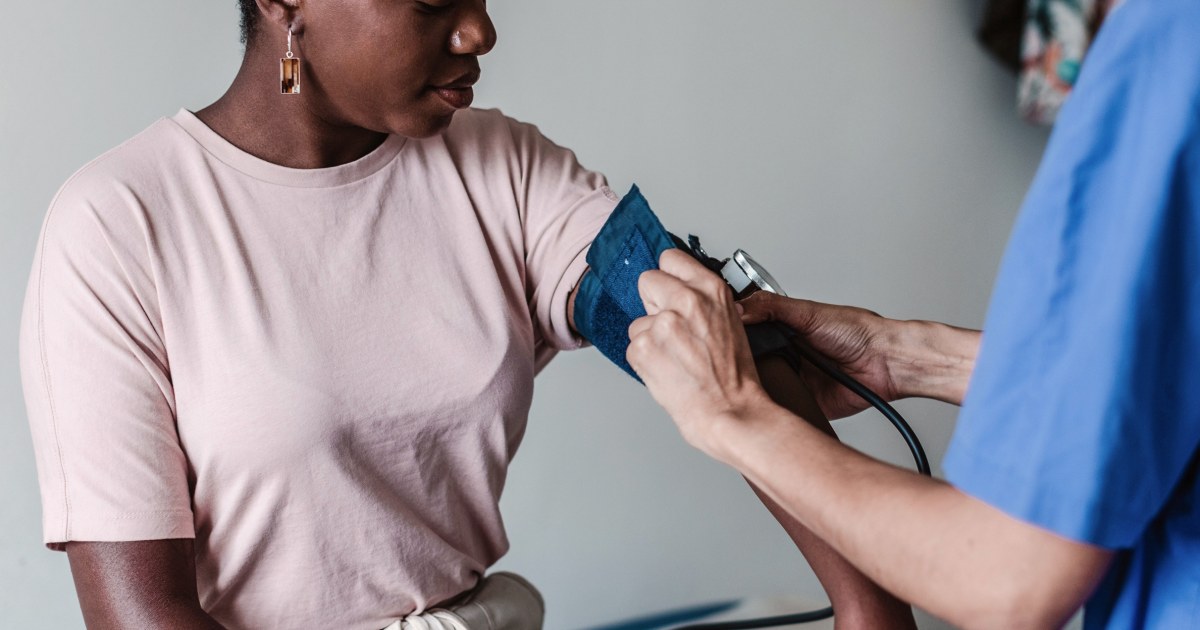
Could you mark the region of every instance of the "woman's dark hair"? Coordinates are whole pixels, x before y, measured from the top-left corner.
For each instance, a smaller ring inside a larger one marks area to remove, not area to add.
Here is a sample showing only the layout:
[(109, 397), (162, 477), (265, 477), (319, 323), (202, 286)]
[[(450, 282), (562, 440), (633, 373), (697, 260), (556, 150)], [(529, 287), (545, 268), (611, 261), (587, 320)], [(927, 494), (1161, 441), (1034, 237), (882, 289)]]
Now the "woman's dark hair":
[(243, 44), (248, 44), (256, 32), (260, 16), (256, 1), (254, 0), (238, 0), (240, 11), (240, 16), (241, 40)]

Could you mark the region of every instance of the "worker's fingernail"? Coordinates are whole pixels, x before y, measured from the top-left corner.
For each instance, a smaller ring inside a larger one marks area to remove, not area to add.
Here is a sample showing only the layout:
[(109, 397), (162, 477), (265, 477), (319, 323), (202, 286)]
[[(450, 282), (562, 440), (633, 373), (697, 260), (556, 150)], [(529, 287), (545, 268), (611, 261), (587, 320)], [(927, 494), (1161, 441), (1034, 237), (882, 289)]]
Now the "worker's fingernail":
[(735, 303), (735, 308), (739, 316), (744, 316), (745, 314), (745, 310), (743, 305), (739, 303)]

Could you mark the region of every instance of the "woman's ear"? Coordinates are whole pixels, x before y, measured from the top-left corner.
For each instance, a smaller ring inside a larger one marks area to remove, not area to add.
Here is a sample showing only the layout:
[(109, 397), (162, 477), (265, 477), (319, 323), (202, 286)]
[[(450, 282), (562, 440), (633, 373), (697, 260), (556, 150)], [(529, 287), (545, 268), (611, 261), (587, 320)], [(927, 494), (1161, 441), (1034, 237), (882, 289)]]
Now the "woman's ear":
[(255, 0), (262, 17), (261, 24), (271, 28), (276, 27), (285, 32), (290, 29), (295, 34), (299, 34), (303, 28), (303, 21), (301, 15), (301, 0)]

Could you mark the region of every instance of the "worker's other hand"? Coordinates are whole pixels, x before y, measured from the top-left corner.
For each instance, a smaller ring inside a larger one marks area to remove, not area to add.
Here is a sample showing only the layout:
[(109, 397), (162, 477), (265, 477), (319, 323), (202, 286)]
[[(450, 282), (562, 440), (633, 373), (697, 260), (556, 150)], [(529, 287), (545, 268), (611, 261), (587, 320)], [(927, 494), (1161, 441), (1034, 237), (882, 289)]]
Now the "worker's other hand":
[[(895, 322), (865, 309), (831, 305), (785, 297), (761, 290), (740, 303), (743, 312), (742, 319), (745, 324), (778, 321), (795, 329), (810, 346), (836, 363), (848, 374), (888, 401), (899, 398), (900, 394), (889, 365), (892, 332)], [(803, 364), (803, 377), (821, 409), (830, 418), (839, 418), (855, 414), (869, 406), (866, 401), (828, 377), (805, 360)]]
[(639, 279), (639, 291), (648, 315), (633, 322), (629, 330), (631, 340), (626, 358), (642, 379), (655, 399), (672, 416), (688, 443), (720, 459), (720, 444), (713, 436), (722, 422), (748, 417), (758, 405), (771, 404), (759, 382), (742, 323), (729, 289), (721, 279), (681, 250), (668, 250), (660, 257), (660, 269), (644, 272)]

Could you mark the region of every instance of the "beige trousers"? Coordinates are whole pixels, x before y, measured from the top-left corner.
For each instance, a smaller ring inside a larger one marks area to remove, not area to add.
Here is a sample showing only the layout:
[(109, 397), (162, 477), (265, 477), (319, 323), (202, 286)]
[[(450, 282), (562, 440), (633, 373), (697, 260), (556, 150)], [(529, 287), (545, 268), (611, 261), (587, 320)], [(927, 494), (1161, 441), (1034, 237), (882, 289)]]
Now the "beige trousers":
[(383, 630), (541, 630), (545, 613), (544, 601), (539, 591), (529, 582), (520, 576), (512, 573), (500, 572), (484, 577), (475, 588), (448, 602), (442, 608), (432, 609), (419, 615), (411, 615), (390, 624)]

